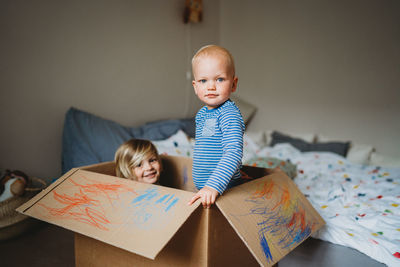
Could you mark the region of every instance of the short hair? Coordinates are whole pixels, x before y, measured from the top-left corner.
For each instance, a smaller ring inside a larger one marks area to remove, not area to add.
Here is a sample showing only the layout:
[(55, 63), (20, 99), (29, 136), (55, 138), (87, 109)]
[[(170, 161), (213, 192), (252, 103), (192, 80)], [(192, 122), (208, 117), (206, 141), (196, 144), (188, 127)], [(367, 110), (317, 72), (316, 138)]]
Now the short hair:
[(192, 60), (192, 70), (194, 64), (198, 58), (200, 58), (204, 56), (223, 55), (226, 59), (228, 64), (231, 68), (233, 72), (234, 77), (235, 75), (235, 66), (233, 57), (229, 51), (225, 48), (217, 45), (214, 45), (210, 44), (212, 45), (207, 45), (200, 48), (193, 57)]
[(161, 167), (161, 161), (158, 152), (156, 148), (152, 142), (148, 140), (138, 139), (130, 139), (130, 140), (122, 144), (117, 150), (115, 154), (115, 169), (117, 177), (128, 178), (132, 178), (137, 181), (137, 178), (132, 170), (140, 164), (149, 154), (156, 156)]

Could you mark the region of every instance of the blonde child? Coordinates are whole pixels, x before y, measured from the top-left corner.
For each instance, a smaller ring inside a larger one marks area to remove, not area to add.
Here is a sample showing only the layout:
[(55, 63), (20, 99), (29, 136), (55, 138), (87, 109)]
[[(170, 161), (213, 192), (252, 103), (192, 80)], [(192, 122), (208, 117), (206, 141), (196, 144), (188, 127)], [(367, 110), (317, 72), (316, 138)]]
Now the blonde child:
[(209, 208), (215, 202), (217, 197), (227, 189), (239, 183), (241, 176), (240, 171), (243, 152), (243, 136), (245, 128), (242, 116), (237, 106), (230, 99), (230, 94), (236, 91), (238, 79), (235, 73), (235, 69), (233, 59), (229, 51), (222, 47), (214, 45), (209, 45), (200, 49), (194, 56), (192, 60), (192, 68), (194, 79), (192, 82), (196, 96), (206, 105), (198, 111), (196, 118), (196, 129), (195, 144), (193, 156), (193, 170), (192, 174), (194, 183), (199, 190), (188, 203), (190, 205), (200, 199), (202, 203), (203, 207)]
[(115, 153), (116, 172), (116, 176), (140, 182), (153, 184), (158, 182), (162, 168), (162, 164), (156, 148), (151, 141), (139, 139), (131, 139), (120, 146)]

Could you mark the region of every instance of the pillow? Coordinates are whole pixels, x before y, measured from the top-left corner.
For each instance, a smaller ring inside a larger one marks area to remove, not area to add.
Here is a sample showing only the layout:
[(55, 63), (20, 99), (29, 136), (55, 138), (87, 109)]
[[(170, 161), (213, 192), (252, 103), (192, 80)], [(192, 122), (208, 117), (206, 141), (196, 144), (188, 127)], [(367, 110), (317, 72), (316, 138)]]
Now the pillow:
[[(353, 163), (366, 165), (369, 164), (369, 160), (372, 153), (375, 149), (373, 146), (354, 143), (351, 143), (347, 154), (346, 157), (349, 161)], [(331, 141), (336, 139), (332, 138), (331, 138), (324, 135), (318, 135), (318, 141), (326, 142)]]
[(296, 148), (303, 152), (304, 151), (308, 151), (308, 145), (311, 144), (299, 138), (294, 138), (276, 131), (274, 131), (271, 135), (271, 141), (270, 146), (273, 146), (279, 143), (288, 143), (292, 145)]
[(140, 127), (140, 134), (141, 136), (151, 140), (163, 140), (169, 137), (174, 134), (181, 128), (189, 137), (195, 138), (195, 118), (194, 118), (183, 119), (179, 119), (161, 120), (148, 123)]
[(248, 165), (256, 167), (269, 168), (273, 169), (277, 167), (278, 167), (283, 171), (290, 177), (292, 178), (292, 179), (296, 177), (297, 173), (297, 167), (289, 161), (284, 161), (277, 158), (269, 157), (255, 157), (250, 159), (245, 162), (245, 165)]
[(398, 158), (387, 156), (373, 152), (371, 155), (369, 163), (371, 165), (385, 167), (391, 167), (400, 168), (400, 158)]
[(62, 141), (62, 172), (64, 173), (72, 168), (107, 161), (113, 160), (116, 149), (124, 142), (135, 136), (139, 135), (140, 130), (136, 128), (131, 128), (125, 127), (113, 121), (104, 119), (83, 111), (71, 107), (67, 112), (65, 117)]
[(124, 142), (132, 138), (136, 138), (154, 140), (162, 140), (167, 138), (174, 134), (180, 129), (186, 130), (194, 136), (194, 118), (186, 119), (164, 120), (148, 123), (139, 127), (125, 127), (113, 121), (101, 118), (92, 114), (72, 107), (67, 112), (65, 117), (62, 141), (62, 172), (64, 173), (72, 168), (107, 161), (113, 160), (116, 149)]
[(335, 153), (344, 157), (346, 157), (347, 154), (350, 146), (350, 142), (328, 142), (324, 143), (320, 143), (310, 144), (307, 151), (327, 152), (330, 152)]
[(168, 138), (169, 139), (158, 141), (152, 141), (153, 143), (157, 148), (159, 154), (171, 155), (178, 156), (191, 157), (193, 153), (193, 148), (192, 144), (189, 139), (189, 136), (185, 134), (182, 130), (178, 130), (178, 132)]
[(369, 164), (369, 160), (373, 151), (375, 150), (373, 146), (352, 143), (350, 146), (349, 150), (346, 157), (350, 162), (360, 164), (366, 165)]
[(244, 136), (245, 138), (246, 136), (250, 139), (261, 148), (262, 147), (266, 146), (266, 139), (265, 132), (263, 131), (245, 131)]
[[(314, 143), (316, 139), (316, 135), (312, 133), (291, 133), (287, 135), (294, 138), (300, 139), (309, 143)], [(266, 145), (270, 145), (272, 140), (272, 135), (274, 131), (268, 130), (267, 131), (266, 129), (265, 134)]]
[(350, 142), (337, 142), (315, 143), (309, 143), (301, 139), (297, 138), (293, 138), (276, 131), (272, 132), (272, 137), (271, 146), (280, 143), (289, 143), (302, 152), (316, 151), (319, 152), (330, 152), (335, 153), (344, 157), (345, 157), (347, 153), (350, 146)]
[(243, 118), (243, 120), (246, 126), (248, 125), (251, 119), (254, 115), (256, 111), (257, 108), (253, 105), (243, 100), (236, 96), (233, 96), (232, 94), (231, 99), (238, 107), (240, 111)]

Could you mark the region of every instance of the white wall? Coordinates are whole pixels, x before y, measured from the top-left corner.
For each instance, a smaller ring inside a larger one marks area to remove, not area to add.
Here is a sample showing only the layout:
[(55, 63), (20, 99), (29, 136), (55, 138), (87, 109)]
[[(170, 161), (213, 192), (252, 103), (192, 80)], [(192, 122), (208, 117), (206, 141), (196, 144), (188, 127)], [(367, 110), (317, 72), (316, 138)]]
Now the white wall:
[(189, 62), (193, 52), (206, 43), (217, 43), (219, 35), (219, 1), (204, 0), (204, 23), (188, 26), (183, 23), (183, 16), (184, 1), (178, 0), (109, 1), (105, 0), (87, 0), (59, 1), (49, 0), (27, 1), (0, 0), (0, 97), (1, 101), (0, 110), (0, 168), (20, 169), (31, 175), (51, 179), (59, 176), (61, 168), (61, 140), (64, 116), (69, 107), (73, 106), (129, 126), (135, 126), (153, 120), (193, 116), (200, 104), (197, 100), (191, 87), (191, 82), (186, 80), (186, 71), (190, 70)]
[(327, 1), (314, 0), (260, 1), (221, 0), (221, 21), (220, 38), (221, 44), (231, 50), (236, 60), (239, 83), (237, 95), (258, 107), (258, 112), (249, 126), (249, 130), (280, 130), (285, 132), (317, 133), (343, 140), (350, 140), (363, 144), (372, 144), (383, 154), (400, 157), (400, 1), (393, 0)]

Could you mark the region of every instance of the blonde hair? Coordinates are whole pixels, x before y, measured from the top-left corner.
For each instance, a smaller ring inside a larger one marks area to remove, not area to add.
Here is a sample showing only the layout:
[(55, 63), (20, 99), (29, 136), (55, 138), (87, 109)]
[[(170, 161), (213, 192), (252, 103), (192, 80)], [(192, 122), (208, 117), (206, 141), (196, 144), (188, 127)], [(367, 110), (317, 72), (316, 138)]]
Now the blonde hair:
[(235, 76), (235, 66), (233, 57), (229, 51), (225, 48), (217, 45), (207, 45), (200, 48), (193, 57), (192, 60), (192, 68), (193, 70), (194, 65), (199, 58), (209, 56), (213, 56), (220, 55), (224, 56), (227, 61), (228, 66), (230, 67), (233, 73), (233, 76)]
[(149, 154), (156, 156), (162, 169), (161, 161), (157, 149), (151, 141), (140, 139), (130, 139), (130, 140), (122, 144), (117, 150), (115, 154), (115, 162), (116, 166), (115, 168), (116, 172), (116, 176), (124, 178), (130, 178), (136, 180), (138, 179), (134, 174), (132, 170), (140, 164)]

